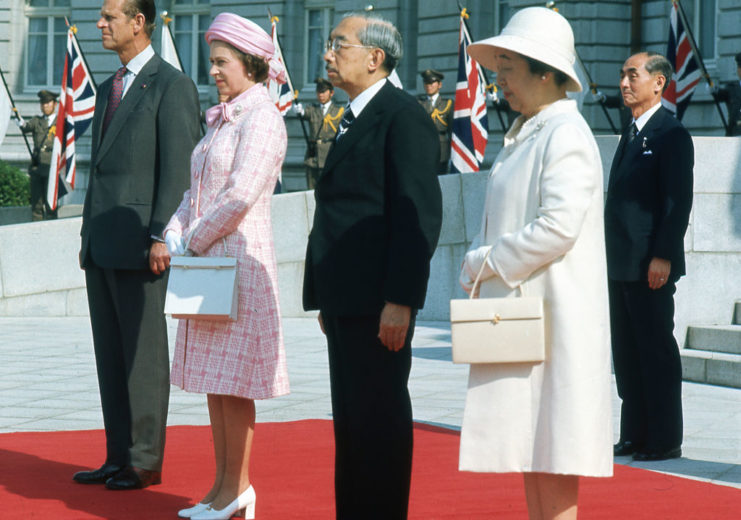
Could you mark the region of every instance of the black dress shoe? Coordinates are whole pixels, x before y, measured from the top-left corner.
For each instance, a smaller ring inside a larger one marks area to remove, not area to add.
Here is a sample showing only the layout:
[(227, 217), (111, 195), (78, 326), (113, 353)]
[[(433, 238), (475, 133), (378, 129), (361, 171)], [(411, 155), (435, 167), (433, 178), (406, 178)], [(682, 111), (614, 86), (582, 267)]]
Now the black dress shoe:
[(613, 452), (614, 456), (624, 456), (631, 455), (638, 451), (636, 444), (631, 441), (619, 441), (613, 448)]
[(679, 458), (681, 457), (681, 446), (676, 448), (664, 451), (639, 451), (634, 454), (633, 460), (638, 461), (658, 461)]
[(114, 464), (104, 463), (101, 467), (95, 470), (78, 472), (73, 475), (73, 480), (79, 483), (86, 484), (103, 484), (110, 478), (120, 472), (124, 468), (122, 466)]
[(113, 490), (123, 490), (142, 489), (152, 485), (156, 485), (161, 483), (161, 472), (151, 471), (131, 466), (127, 466), (104, 483), (107, 488)]

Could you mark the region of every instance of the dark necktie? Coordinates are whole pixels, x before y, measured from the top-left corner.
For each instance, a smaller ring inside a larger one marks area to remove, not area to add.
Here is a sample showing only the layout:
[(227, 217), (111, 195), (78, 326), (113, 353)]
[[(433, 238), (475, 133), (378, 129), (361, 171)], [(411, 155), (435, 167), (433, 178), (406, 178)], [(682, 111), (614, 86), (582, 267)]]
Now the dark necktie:
[(118, 69), (114, 75), (112, 87), (109, 95), (108, 102), (104, 118), (102, 130), (102, 134), (104, 134), (116, 110), (120, 104), (123, 94), (123, 78), (127, 71), (125, 66)]
[(636, 136), (638, 132), (638, 131), (637, 127), (635, 123), (632, 123), (629, 129), (628, 136), (628, 141), (629, 143), (633, 141)]
[(336, 139), (337, 143), (343, 135), (349, 128), (355, 119), (355, 117), (352, 112), (349, 105), (344, 112), (344, 114), (341, 120)]

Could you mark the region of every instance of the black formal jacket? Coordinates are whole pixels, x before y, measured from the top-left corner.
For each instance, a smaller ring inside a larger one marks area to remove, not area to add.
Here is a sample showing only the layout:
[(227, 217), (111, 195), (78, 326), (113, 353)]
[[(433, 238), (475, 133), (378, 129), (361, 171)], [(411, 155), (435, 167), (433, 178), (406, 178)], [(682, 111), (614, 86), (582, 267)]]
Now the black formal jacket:
[(685, 274), (684, 237), (692, 204), (694, 153), (692, 140), (688, 132), (670, 112), (661, 106), (630, 144), (624, 133), (617, 150), (611, 168), (605, 207), (605, 221), (608, 275), (610, 279), (621, 281), (646, 281), (649, 262), (654, 256), (671, 261), (670, 279), (675, 281)]
[(315, 190), (316, 208), (306, 256), (303, 301), (305, 310), (318, 309), (330, 315), (366, 315), (378, 313), (387, 301), (419, 309), (423, 307), (429, 275), (429, 263), (437, 244), (442, 220), (442, 197), (437, 175), (439, 144), (437, 133), (428, 115), (412, 96), (386, 82), (331, 150)]
[(738, 80), (726, 84), (724, 88), (719, 89), (715, 96), (720, 101), (725, 101), (728, 112), (728, 127), (726, 132), (726, 136), (741, 136), (741, 84)]
[(197, 91), (191, 79), (155, 55), (145, 65), (133, 81), (115, 113), (102, 140), (101, 129), (113, 78), (108, 78), (98, 89), (92, 129), (91, 171), (83, 212), (81, 257), (86, 260), (90, 254), (98, 267), (114, 269), (147, 269), (151, 236), (160, 236), (188, 186), (190, 175), (190, 155), (200, 136), (199, 124), (200, 110)]

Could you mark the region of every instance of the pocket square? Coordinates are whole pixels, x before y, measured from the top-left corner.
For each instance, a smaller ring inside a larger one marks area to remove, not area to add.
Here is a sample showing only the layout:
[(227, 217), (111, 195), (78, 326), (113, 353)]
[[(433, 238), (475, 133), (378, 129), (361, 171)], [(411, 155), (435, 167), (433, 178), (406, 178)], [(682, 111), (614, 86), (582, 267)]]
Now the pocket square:
[(650, 150), (647, 150), (643, 151), (642, 155), (652, 155), (652, 150), (648, 149)]

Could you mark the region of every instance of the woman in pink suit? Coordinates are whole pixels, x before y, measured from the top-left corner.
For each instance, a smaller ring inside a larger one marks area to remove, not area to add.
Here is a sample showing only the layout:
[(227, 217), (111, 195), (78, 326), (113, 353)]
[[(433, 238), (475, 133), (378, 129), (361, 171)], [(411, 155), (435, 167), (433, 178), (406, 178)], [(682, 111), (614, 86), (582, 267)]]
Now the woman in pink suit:
[(237, 322), (186, 320), (180, 321), (170, 381), (187, 391), (206, 393), (214, 443), (216, 475), (213, 487), (199, 503), (178, 513), (181, 518), (206, 519), (231, 518), (234, 513), (246, 512), (246, 518), (254, 518), (255, 493), (248, 475), (249, 458), (255, 423), (255, 399), (265, 399), (287, 394), (289, 389), (278, 302), (277, 272), (271, 225), (271, 197), (286, 153), (286, 132), (284, 122), (262, 83), (269, 77), (284, 80), (284, 70), (272, 58), (274, 51), (272, 40), (257, 24), (233, 14), (223, 13), (215, 18), (205, 36), (210, 46), (211, 73), (223, 102), (207, 111), (208, 132), (193, 151), (191, 162), (191, 186), (167, 227), (165, 237), (172, 254), (182, 254), (186, 249), (197, 256), (236, 256), (240, 284)]

